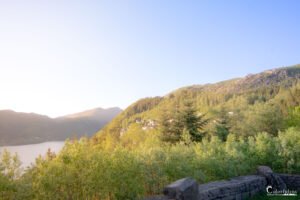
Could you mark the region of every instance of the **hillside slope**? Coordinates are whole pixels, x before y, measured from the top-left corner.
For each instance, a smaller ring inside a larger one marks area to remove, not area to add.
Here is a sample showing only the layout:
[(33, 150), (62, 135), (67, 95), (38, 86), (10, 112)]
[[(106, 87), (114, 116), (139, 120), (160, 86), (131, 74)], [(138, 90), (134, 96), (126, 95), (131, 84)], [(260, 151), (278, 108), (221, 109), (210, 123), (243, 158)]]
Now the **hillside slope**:
[[(300, 65), (290, 66), (292, 67), (279, 68), (265, 71), (261, 73), (248, 75), (242, 78), (237, 78), (213, 84), (195, 85), (181, 88), (170, 93), (162, 97), (147, 98), (139, 100), (130, 106), (98, 133), (96, 137), (101, 137), (108, 134), (118, 137), (126, 133), (134, 124), (138, 125), (140, 132), (151, 129), (154, 130), (159, 130), (159, 121), (163, 113), (174, 113), (174, 109), (180, 108), (185, 101), (192, 101), (195, 107), (199, 113), (205, 113), (210, 122), (206, 129), (208, 133), (214, 134), (216, 124), (223, 120), (227, 120), (230, 132), (238, 133), (244, 135), (250, 135), (255, 131), (266, 131), (274, 133), (282, 128), (282, 118), (287, 115), (290, 109), (296, 106), (300, 105)], [(263, 122), (264, 115), (273, 115), (274, 122)], [(262, 125), (259, 127), (251, 127), (252, 123)], [(269, 123), (272, 127), (269, 129), (265, 127)], [(280, 118), (276, 118), (277, 114)], [(261, 123), (266, 123), (265, 126)]]
[(10, 145), (29, 144), (50, 141), (61, 141), (71, 137), (80, 137), (85, 135), (90, 136), (109, 122), (122, 111), (118, 108), (101, 109), (103, 108), (96, 108), (96, 109), (57, 118), (50, 118), (47, 116), (30, 113), (20, 113), (9, 110), (0, 110), (0, 145)]

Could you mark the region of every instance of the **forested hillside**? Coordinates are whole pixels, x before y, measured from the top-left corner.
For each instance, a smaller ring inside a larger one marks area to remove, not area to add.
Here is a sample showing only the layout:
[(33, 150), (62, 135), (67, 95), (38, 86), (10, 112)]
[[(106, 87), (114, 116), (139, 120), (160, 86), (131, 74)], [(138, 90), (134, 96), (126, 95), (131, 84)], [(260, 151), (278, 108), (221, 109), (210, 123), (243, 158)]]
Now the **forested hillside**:
[(56, 118), (51, 118), (47, 116), (31, 113), (21, 113), (8, 110), (0, 110), (0, 146), (11, 145), (31, 144), (36, 143), (50, 141), (63, 141), (68, 138), (78, 138), (82, 136), (90, 136), (96, 132), (110, 121), (122, 111), (118, 108), (101, 109), (103, 108), (98, 108), (83, 112)]
[(6, 152), (2, 153), (0, 165), (0, 199), (76, 199), (110, 200), (141, 199), (145, 196), (161, 193), (162, 188), (167, 184), (183, 177), (193, 177), (200, 183), (253, 173), (258, 165), (269, 165), (275, 172), (300, 173), (300, 65), (290, 67), (271, 70), (257, 74), (214, 84), (196, 85), (179, 89), (163, 97), (145, 98), (131, 105), (103, 129), (93, 137), (67, 141), (62, 151), (57, 155), (49, 151), (45, 157), (39, 157), (34, 165), (21, 174), (17, 157)]
[(300, 104), (300, 65), (289, 67), (270, 70), (257, 74), (249, 75), (243, 78), (238, 78), (213, 84), (199, 85), (195, 85), (179, 89), (163, 97), (146, 98), (138, 101), (129, 107), (116, 118), (107, 126), (99, 132), (97, 137), (101, 137), (107, 134), (116, 136), (117, 138), (134, 128), (143, 131), (150, 129), (161, 129), (162, 117), (171, 120), (184, 108), (186, 103), (190, 102), (197, 113), (205, 116), (208, 121), (208, 123), (205, 129), (206, 134), (215, 135), (234, 133), (238, 135), (252, 136), (259, 132), (265, 131), (273, 135), (277, 135), (278, 130), (283, 130), (290, 123), (287, 118), (294, 108)]

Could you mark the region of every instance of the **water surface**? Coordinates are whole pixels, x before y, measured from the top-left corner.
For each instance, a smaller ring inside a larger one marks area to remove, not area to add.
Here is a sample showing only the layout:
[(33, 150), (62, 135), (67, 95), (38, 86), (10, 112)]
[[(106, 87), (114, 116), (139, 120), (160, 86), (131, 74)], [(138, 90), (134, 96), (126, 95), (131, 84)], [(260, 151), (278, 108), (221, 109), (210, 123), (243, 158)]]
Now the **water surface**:
[(64, 144), (64, 142), (62, 141), (57, 141), (53, 142), (47, 142), (36, 144), (23, 145), (11, 146), (1, 146), (0, 148), (0, 152), (1, 152), (5, 149), (14, 154), (15, 153), (17, 153), (19, 156), (22, 163), (22, 167), (25, 168), (35, 161), (36, 158), (40, 155), (44, 156), (49, 148), (54, 152), (57, 153), (61, 150)]

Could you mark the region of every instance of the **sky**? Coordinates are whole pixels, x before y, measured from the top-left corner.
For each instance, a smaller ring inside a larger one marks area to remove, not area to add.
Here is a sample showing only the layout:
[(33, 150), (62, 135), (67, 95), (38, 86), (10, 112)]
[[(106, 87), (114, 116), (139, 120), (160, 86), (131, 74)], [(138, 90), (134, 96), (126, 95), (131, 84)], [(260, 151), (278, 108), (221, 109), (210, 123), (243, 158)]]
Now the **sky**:
[(300, 64), (300, 1), (286, 0), (245, 0), (241, 1), (233, 0), (182, 1), (172, 0), (113, 0), (101, 1), (33, 0), (0, 0), (0, 109), (10, 109), (20, 112), (33, 112), (55, 117), (97, 107), (117, 107), (125, 108), (140, 98), (164, 95), (178, 88), (189, 85), (211, 83), (259, 72), (272, 68)]

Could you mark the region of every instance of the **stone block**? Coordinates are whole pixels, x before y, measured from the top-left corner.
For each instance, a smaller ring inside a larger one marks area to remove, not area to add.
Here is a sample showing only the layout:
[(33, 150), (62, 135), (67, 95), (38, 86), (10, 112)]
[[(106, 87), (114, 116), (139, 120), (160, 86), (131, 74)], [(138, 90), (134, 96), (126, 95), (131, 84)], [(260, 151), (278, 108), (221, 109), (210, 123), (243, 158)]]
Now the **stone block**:
[(163, 191), (164, 195), (168, 197), (166, 198), (177, 200), (197, 200), (198, 198), (198, 186), (197, 182), (193, 179), (189, 178), (183, 178), (185, 179), (181, 179), (165, 187)]
[(268, 185), (272, 186), (273, 189), (282, 190), (286, 190), (287, 188), (286, 184), (285, 183), (280, 176), (274, 173), (273, 172), (270, 167), (266, 166), (259, 166), (257, 169), (257, 174), (262, 176), (266, 178), (267, 182), (267, 186)]
[(276, 174), (286, 183), (287, 189), (292, 190), (298, 190), (296, 191), (300, 192), (300, 175), (292, 174)]

